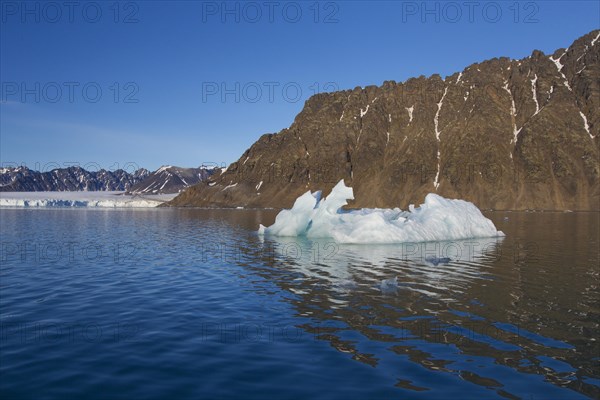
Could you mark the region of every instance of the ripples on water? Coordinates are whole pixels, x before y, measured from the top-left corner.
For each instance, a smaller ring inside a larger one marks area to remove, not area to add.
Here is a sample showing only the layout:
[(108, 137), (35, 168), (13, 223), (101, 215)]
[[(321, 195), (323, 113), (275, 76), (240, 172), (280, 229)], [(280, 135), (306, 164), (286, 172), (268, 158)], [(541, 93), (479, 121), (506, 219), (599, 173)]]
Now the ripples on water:
[(600, 396), (598, 325), (599, 318), (598, 213), (492, 213), (488, 215), (508, 237), (443, 243), (388, 245), (338, 245), (327, 240), (263, 239), (254, 233), (259, 223), (272, 224), (275, 211), (229, 210), (6, 210), (1, 210), (2, 265), (0, 271), (0, 394), (4, 398), (60, 398), (72, 396), (123, 398), (175, 396), (249, 398), (544, 398), (563, 399)]

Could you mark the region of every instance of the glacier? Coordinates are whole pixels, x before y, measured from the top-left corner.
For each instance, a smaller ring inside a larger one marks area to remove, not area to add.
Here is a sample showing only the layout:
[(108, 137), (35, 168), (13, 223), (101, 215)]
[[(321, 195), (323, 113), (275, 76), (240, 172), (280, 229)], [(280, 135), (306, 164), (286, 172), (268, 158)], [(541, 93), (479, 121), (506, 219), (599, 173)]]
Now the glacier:
[(71, 192), (0, 192), (0, 207), (30, 207), (34, 208), (47, 207), (64, 207), (77, 208), (81, 207), (96, 208), (148, 208), (155, 207), (173, 198), (178, 194), (168, 194), (136, 196), (126, 195), (120, 191), (75, 191)]
[(398, 208), (390, 209), (375, 209), (343, 210), (348, 200), (354, 199), (353, 190), (341, 180), (326, 198), (322, 198), (322, 191), (313, 192), (308, 191), (299, 197), (290, 210), (282, 210), (276, 217), (275, 223), (268, 227), (260, 225), (258, 234), (268, 236), (305, 236), (311, 238), (330, 238), (339, 243), (375, 243), (379, 244), (458, 240), (474, 238), (503, 237), (504, 233), (496, 229), (492, 221), (485, 217), (474, 204), (463, 200), (450, 199), (431, 193), (425, 197), (425, 202), (418, 207), (410, 205), (408, 211), (403, 211)]

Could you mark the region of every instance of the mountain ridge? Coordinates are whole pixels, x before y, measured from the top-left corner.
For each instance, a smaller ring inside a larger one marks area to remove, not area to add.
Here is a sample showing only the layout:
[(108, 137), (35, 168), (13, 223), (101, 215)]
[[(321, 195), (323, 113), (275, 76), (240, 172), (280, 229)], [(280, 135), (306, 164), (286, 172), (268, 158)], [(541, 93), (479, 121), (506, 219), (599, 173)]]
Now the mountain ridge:
[(194, 168), (183, 168), (169, 165), (165, 165), (151, 173), (143, 180), (137, 183), (127, 190), (127, 194), (145, 194), (168, 193), (177, 193), (186, 188), (205, 180), (220, 168), (208, 168), (204, 167)]
[(428, 192), (471, 201), (484, 209), (543, 209), (598, 210), (599, 198), (598, 138), (600, 133), (600, 30), (595, 30), (574, 41), (571, 46), (548, 55), (535, 49), (529, 57), (518, 60), (500, 57), (473, 64), (443, 79), (438, 75), (408, 79), (404, 82), (385, 81), (382, 85), (315, 95), (309, 98), (290, 126), (275, 134), (264, 134), (221, 174), (187, 190), (170, 202), (171, 206), (246, 207), (290, 207), (297, 196), (308, 190), (322, 189), (327, 193), (340, 178), (354, 188), (355, 198), (352, 207), (402, 207), (421, 202)]
[(121, 169), (110, 171), (102, 169), (97, 171), (89, 171), (77, 166), (58, 168), (46, 172), (34, 171), (25, 166), (0, 168), (0, 192), (81, 191), (123, 191), (130, 195), (178, 193), (185, 188), (198, 183), (212, 175), (218, 168), (199, 167), (195, 168), (184, 168), (173, 166), (164, 166), (153, 172), (141, 168), (131, 173)]
[(142, 167), (132, 173), (119, 169), (112, 171), (101, 169), (97, 171), (89, 171), (77, 166), (62, 168), (57, 168), (50, 171), (42, 172), (30, 169), (25, 166), (0, 168), (0, 192), (47, 191), (122, 191), (127, 190), (135, 184), (147, 177), (150, 172)]

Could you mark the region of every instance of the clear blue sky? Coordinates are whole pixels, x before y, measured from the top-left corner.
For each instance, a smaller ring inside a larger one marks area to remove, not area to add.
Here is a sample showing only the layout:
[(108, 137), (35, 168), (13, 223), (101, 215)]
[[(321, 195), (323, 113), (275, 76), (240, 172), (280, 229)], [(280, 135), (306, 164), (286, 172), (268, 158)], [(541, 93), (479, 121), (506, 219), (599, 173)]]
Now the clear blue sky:
[[(445, 77), (475, 62), (499, 56), (523, 58), (536, 48), (549, 53), (600, 26), (600, 7), (598, 1), (564, 1), (498, 2), (479, 1), (471, 7), (464, 2), (429, 2), (424, 10), (421, 2), (263, 2), (229, 2), (224, 10), (221, 2), (182, 1), (94, 2), (74, 2), (71, 7), (62, 3), (2, 1), (0, 72), (2, 85), (0, 156), (1, 163), (24, 163), (30, 167), (72, 163), (112, 168), (131, 162), (152, 170), (164, 164), (195, 166), (209, 162), (229, 164), (237, 159), (261, 134), (275, 132), (290, 125), (306, 99), (316, 90), (345, 89), (437, 73)], [(222, 89), (230, 90), (222, 99)]]

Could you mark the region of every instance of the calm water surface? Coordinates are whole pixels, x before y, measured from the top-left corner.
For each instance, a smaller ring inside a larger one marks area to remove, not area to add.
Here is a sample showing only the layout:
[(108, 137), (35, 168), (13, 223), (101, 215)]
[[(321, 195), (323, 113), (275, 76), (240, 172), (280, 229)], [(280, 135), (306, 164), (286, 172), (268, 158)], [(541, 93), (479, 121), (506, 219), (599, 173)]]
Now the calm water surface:
[(0, 209), (2, 254), (0, 274), (0, 398), (138, 398), (142, 397), (233, 398), (486, 398), (565, 399), (600, 397), (599, 345), (600, 298), (599, 287), (599, 213), (488, 213), (507, 238), (440, 243), (389, 245), (337, 245), (327, 240), (263, 239), (254, 233), (259, 223), (271, 224), (276, 211), (230, 210), (144, 210)]

